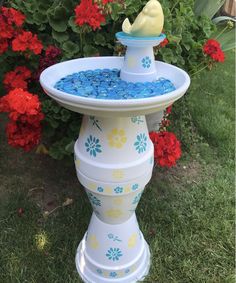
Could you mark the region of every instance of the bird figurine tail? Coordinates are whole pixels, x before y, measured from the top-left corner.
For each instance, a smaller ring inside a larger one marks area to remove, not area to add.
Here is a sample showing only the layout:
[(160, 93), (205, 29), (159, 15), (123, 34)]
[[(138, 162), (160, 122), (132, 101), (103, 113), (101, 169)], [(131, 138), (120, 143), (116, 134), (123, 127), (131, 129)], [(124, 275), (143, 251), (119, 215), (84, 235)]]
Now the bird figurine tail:
[(130, 22), (128, 18), (126, 18), (123, 23), (122, 25), (122, 29), (124, 32), (129, 34), (131, 31), (131, 26)]

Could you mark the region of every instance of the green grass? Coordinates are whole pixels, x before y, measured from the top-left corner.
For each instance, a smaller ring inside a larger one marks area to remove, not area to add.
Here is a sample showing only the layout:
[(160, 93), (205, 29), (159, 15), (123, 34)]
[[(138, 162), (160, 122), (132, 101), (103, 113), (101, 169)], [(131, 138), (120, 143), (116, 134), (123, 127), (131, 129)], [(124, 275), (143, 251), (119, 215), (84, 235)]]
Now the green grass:
[[(152, 260), (150, 274), (144, 281), (148, 283), (167, 283), (171, 282), (186, 283), (229, 283), (234, 282), (234, 121), (234, 52), (228, 52), (226, 62), (211, 72), (203, 72), (200, 77), (193, 80), (187, 102), (189, 113), (178, 118), (181, 123), (187, 122), (189, 132), (182, 130), (185, 140), (194, 141), (189, 148), (190, 152), (185, 152), (177, 167), (169, 170), (156, 169), (137, 209), (137, 214), (141, 229), (151, 248)], [(91, 213), (90, 205), (76, 178), (73, 165), (52, 160), (48, 157), (32, 154), (26, 154), (8, 147), (3, 132), (3, 125), (1, 125), (0, 146), (0, 276), (0, 283), (75, 283), (80, 282), (74, 263), (75, 251), (87, 228)], [(60, 208), (46, 218), (42, 216), (45, 210), (49, 211), (64, 201), (68, 197), (74, 200), (72, 205)], [(40, 236), (47, 240), (45, 246), (41, 250), (38, 240)], [(17, 212), (20, 207), (25, 211), (20, 217)], [(178, 101), (177, 108), (182, 104)]]

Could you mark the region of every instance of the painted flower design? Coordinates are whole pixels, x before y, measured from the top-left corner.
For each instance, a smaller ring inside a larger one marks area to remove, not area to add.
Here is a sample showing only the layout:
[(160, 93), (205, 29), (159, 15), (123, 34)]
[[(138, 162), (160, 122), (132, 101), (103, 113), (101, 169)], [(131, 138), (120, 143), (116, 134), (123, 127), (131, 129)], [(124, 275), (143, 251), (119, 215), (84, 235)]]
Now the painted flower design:
[(115, 261), (119, 261), (120, 257), (123, 255), (120, 249), (118, 248), (111, 248), (107, 251), (106, 255), (109, 260)]
[(100, 274), (102, 274), (102, 270), (101, 269), (97, 269), (97, 273)]
[(134, 191), (137, 190), (139, 186), (137, 185), (139, 184), (134, 184), (132, 187), (133, 192)]
[(101, 187), (98, 187), (97, 190), (99, 192), (103, 192), (105, 190)]
[(146, 151), (147, 143), (147, 137), (144, 133), (140, 133), (142, 134), (137, 135), (137, 138), (135, 143), (134, 144), (136, 151), (138, 151), (138, 153), (142, 153)]
[(108, 135), (108, 142), (110, 147), (114, 147), (118, 149), (122, 148), (125, 143), (126, 143), (127, 139), (126, 134), (124, 130), (125, 129), (120, 129), (114, 128)]
[(132, 203), (133, 204), (137, 204), (140, 200), (142, 193), (138, 193), (140, 194), (136, 195)]
[(105, 214), (107, 217), (115, 219), (120, 218), (123, 214), (123, 212), (119, 209), (110, 209), (106, 211)]
[(125, 272), (126, 274), (130, 272), (130, 269), (126, 269)]
[(97, 153), (101, 153), (102, 152), (100, 142), (99, 144), (99, 139), (90, 135), (87, 139), (86, 144), (85, 142), (86, 151), (90, 153), (91, 156), (96, 157), (97, 155)]
[(110, 272), (110, 277), (114, 277), (113, 278), (117, 276), (117, 273), (115, 272)]
[(101, 201), (91, 193), (89, 191), (87, 194), (90, 201), (93, 205), (97, 206), (101, 206)]
[(114, 192), (118, 194), (123, 192), (123, 188), (121, 187), (117, 187), (113, 190), (116, 191)]
[(140, 118), (142, 117), (140, 116), (135, 116), (131, 118), (131, 121), (134, 123), (139, 124), (144, 122), (144, 120)]
[(150, 68), (151, 64), (151, 60), (149, 56), (147, 56), (143, 58), (142, 61), (142, 66), (145, 68)]

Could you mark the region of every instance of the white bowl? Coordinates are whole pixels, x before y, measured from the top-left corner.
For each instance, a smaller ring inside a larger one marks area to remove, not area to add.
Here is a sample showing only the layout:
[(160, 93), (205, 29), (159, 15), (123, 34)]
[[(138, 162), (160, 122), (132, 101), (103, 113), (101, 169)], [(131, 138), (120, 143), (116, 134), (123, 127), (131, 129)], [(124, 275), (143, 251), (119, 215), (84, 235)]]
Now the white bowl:
[(54, 86), (61, 78), (79, 71), (102, 69), (108, 68), (112, 69), (114, 68), (121, 69), (124, 63), (124, 57), (92, 57), (88, 58), (80, 58), (56, 64), (44, 70), (40, 77), (40, 82), (45, 92), (51, 97), (64, 107), (72, 111), (88, 115), (104, 117), (130, 117), (138, 115), (143, 115), (153, 113), (164, 109), (184, 95), (190, 84), (190, 79), (188, 74), (179, 68), (169, 64), (157, 61), (156, 60), (157, 78), (163, 77), (170, 80), (175, 86), (176, 90), (160, 96), (145, 98), (121, 100), (114, 100), (90, 98), (82, 97), (70, 94), (57, 90)]

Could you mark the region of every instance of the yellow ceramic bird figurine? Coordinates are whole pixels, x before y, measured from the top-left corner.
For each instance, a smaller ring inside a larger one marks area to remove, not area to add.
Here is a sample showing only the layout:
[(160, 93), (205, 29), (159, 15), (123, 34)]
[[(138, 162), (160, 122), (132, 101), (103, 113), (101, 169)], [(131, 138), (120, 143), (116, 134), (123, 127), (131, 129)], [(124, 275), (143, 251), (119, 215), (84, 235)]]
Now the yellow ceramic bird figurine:
[(131, 25), (129, 20), (130, 19), (126, 18), (123, 23), (122, 26), (123, 33), (124, 32), (133, 36), (142, 37), (150, 37), (159, 36), (162, 31), (164, 23), (164, 17), (162, 8), (160, 3), (156, 0), (149, 0), (143, 9), (136, 18), (133, 24)]

